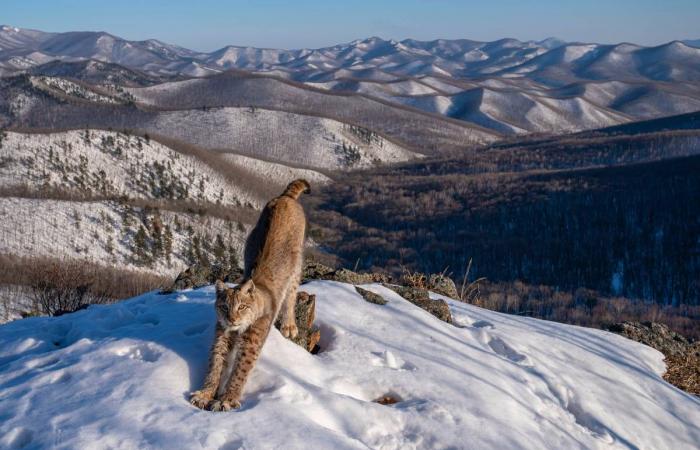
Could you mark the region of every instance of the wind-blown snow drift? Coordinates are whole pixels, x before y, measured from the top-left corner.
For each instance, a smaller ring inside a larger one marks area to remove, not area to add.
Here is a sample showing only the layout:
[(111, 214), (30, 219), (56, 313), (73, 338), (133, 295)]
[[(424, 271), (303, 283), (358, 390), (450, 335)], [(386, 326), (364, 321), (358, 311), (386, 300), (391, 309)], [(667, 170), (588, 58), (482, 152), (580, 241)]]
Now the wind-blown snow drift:
[[(301, 288), (317, 295), (317, 322), (322, 328), (321, 354), (311, 355), (273, 330), (244, 393), (242, 410), (225, 413), (202, 412), (188, 404), (188, 393), (202, 382), (214, 324), (212, 287), (166, 295), (147, 294), (118, 304), (98, 307), (56, 318), (23, 319), (0, 327), (0, 448), (368, 448), (621, 448), (694, 449), (700, 441), (700, 401), (662, 381), (662, 355), (652, 349), (606, 332), (520, 317), (507, 316), (450, 300), (456, 326), (445, 324), (379, 285), (365, 286), (390, 300), (384, 307), (365, 302), (350, 285), (332, 282), (313, 282)], [(403, 400), (388, 407), (370, 401), (387, 393)]]

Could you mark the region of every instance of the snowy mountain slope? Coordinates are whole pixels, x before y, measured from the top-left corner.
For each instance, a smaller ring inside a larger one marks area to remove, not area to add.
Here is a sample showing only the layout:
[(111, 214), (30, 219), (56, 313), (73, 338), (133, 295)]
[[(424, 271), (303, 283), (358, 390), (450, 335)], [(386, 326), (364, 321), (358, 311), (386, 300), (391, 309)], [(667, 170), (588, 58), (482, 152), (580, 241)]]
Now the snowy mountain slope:
[[(200, 385), (206, 368), (206, 353), (214, 331), (213, 291), (211, 287), (164, 296), (148, 294), (118, 304), (97, 307), (56, 318), (31, 318), (0, 326), (0, 394), (3, 404), (0, 423), (0, 445), (11, 448), (159, 448), (564, 448), (640, 448), (669, 449), (694, 448), (700, 439), (700, 401), (662, 381), (663, 355), (652, 349), (606, 332), (499, 314), (449, 300), (456, 326), (448, 325), (378, 285), (367, 286), (390, 300), (385, 307), (367, 303), (348, 285), (332, 282), (313, 282), (302, 287), (317, 296), (316, 322), (322, 329), (321, 353), (312, 356), (273, 330), (244, 393), (241, 410), (224, 413), (200, 411), (187, 403), (188, 393)], [(371, 401), (387, 393), (401, 401), (388, 407)]]
[(36, 66), (29, 70), (29, 74), (75, 79), (97, 85), (116, 85), (133, 87), (151, 85), (165, 80), (145, 74), (139, 71), (115, 64), (92, 60), (86, 60), (71, 62), (67, 62), (55, 60), (44, 64)]
[(451, 117), (467, 120), (503, 133), (542, 132), (561, 132), (591, 129), (628, 122), (631, 118), (626, 115), (589, 101), (584, 97), (541, 95), (537, 93), (530, 93), (525, 90), (518, 92), (507, 90), (483, 88), (475, 88), (456, 95), (446, 96), (401, 97), (398, 101), (405, 102), (420, 108), (442, 113)]
[[(249, 156), (307, 167), (333, 169), (349, 169), (368, 166), (380, 162), (403, 161), (416, 156), (415, 152), (374, 131), (319, 116), (249, 107), (229, 108), (201, 107), (201, 103), (180, 109), (143, 107), (124, 102), (132, 98), (127, 88), (116, 91), (105, 90), (98, 92), (73, 88), (77, 84), (58, 78), (45, 78), (52, 81), (51, 88), (33, 78), (25, 79), (3, 79), (8, 88), (0, 91), (0, 126), (12, 126), (24, 129), (80, 129), (91, 128), (129, 130), (133, 133), (147, 134), (181, 142), (202, 149), (243, 153)], [(406, 113), (407, 118), (399, 117), (397, 122), (387, 122), (397, 115), (391, 113), (392, 107), (367, 100), (368, 103), (359, 103), (360, 109), (372, 111), (368, 119), (381, 118), (389, 132), (421, 134), (427, 137), (433, 128), (415, 130), (415, 123), (425, 116), (421, 112)], [(436, 127), (444, 127), (453, 146), (464, 145), (464, 139), (474, 136), (471, 128), (443, 120), (437, 116), (433, 121)], [(335, 95), (325, 106), (353, 106), (352, 100), (346, 105), (334, 103)], [(352, 118), (352, 109), (343, 114)]]
[(329, 93), (300, 84), (266, 76), (259, 76), (235, 72), (201, 79), (195, 79), (161, 84), (144, 88), (133, 88), (125, 89), (140, 103), (167, 109), (185, 109), (198, 108), (204, 105), (211, 107), (224, 106), (250, 106), (324, 117), (365, 127), (400, 142), (406, 147), (415, 147), (429, 153), (433, 147), (458, 146), (473, 142), (490, 142), (497, 138), (497, 133), (459, 121), (445, 120), (439, 116), (425, 113), (374, 97), (341, 93)]
[[(113, 201), (66, 201), (9, 197), (1, 197), (0, 202), (0, 213), (5, 219), (0, 222), (0, 255), (20, 255), (24, 257), (78, 259), (87, 260), (116, 269), (133, 269), (173, 277), (192, 263), (191, 258), (195, 238), (214, 244), (218, 234), (225, 243), (231, 246), (230, 251), (238, 257), (242, 255), (246, 234), (251, 226), (210, 216), (164, 210), (158, 211), (146, 211)], [(158, 240), (167, 233), (170, 247), (161, 243), (162, 248), (158, 254), (150, 255), (150, 249), (140, 249), (136, 235), (139, 229), (143, 229), (147, 240), (151, 242), (156, 236), (155, 221), (159, 224)]]
[(36, 188), (58, 188), (88, 195), (173, 200), (201, 201), (226, 205), (239, 205), (248, 203), (260, 208), (265, 202), (255, 190), (233, 183), (220, 171), (194, 156), (177, 152), (158, 142), (122, 133), (96, 130), (82, 130), (43, 134), (32, 134), (7, 132), (0, 145), (0, 159), (4, 162), (0, 168), (0, 187), (7, 188), (18, 186), (32, 186)]
[(232, 149), (248, 156), (310, 168), (345, 170), (370, 166), (377, 163), (405, 161), (419, 155), (373, 133), (371, 139), (364, 139), (360, 132), (354, 133), (349, 125), (326, 118), (255, 108), (237, 108), (227, 107), (202, 110), (183, 110), (160, 113), (149, 122), (142, 125), (153, 132), (211, 149)]

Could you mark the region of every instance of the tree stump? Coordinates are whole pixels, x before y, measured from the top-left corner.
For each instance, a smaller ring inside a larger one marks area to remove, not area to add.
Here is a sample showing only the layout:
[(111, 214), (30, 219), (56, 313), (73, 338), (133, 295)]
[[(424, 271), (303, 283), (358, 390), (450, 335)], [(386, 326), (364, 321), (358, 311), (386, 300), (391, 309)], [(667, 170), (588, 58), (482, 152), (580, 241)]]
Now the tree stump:
[[(315, 318), (315, 303), (316, 299), (315, 295), (300, 291), (297, 294), (297, 298), (295, 310), (295, 318), (298, 331), (297, 337), (290, 340), (304, 348), (310, 352), (314, 352), (320, 339), (320, 329), (313, 325)], [(279, 317), (275, 324), (278, 329), (282, 326)]]

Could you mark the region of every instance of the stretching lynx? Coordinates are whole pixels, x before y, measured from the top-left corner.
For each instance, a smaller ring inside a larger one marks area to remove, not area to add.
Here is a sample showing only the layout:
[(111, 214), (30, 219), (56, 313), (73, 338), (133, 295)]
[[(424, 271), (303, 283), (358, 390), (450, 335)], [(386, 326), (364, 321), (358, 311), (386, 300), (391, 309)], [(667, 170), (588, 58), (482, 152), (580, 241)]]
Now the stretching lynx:
[(248, 377), (253, 368), (272, 325), (281, 311), (282, 317), (281, 333), (286, 337), (296, 337), (298, 332), (295, 320), (295, 310), (296, 294), (300, 279), (305, 228), (305, 218), (302, 206), (296, 199), (311, 188), (306, 180), (296, 180), (290, 183), (282, 195), (268, 202), (246, 243), (245, 256), (245, 281), (235, 288), (229, 288), (221, 281), (216, 282), (216, 304), (217, 321), (214, 341), (210, 352), (209, 369), (202, 389), (191, 394), (190, 402), (197, 407), (214, 411), (225, 411), (239, 407), (242, 391)]

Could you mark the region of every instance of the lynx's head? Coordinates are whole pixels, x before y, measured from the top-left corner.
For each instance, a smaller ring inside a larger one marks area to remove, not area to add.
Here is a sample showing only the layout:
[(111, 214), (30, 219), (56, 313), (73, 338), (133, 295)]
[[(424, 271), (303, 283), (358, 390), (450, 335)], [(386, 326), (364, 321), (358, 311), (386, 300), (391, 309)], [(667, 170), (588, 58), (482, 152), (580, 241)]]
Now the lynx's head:
[(233, 331), (242, 331), (248, 328), (253, 322), (259, 318), (262, 312), (262, 303), (259, 293), (256, 289), (252, 280), (247, 280), (246, 282), (233, 288), (229, 288), (221, 281), (216, 281), (216, 301), (215, 305), (218, 321), (225, 329)]

